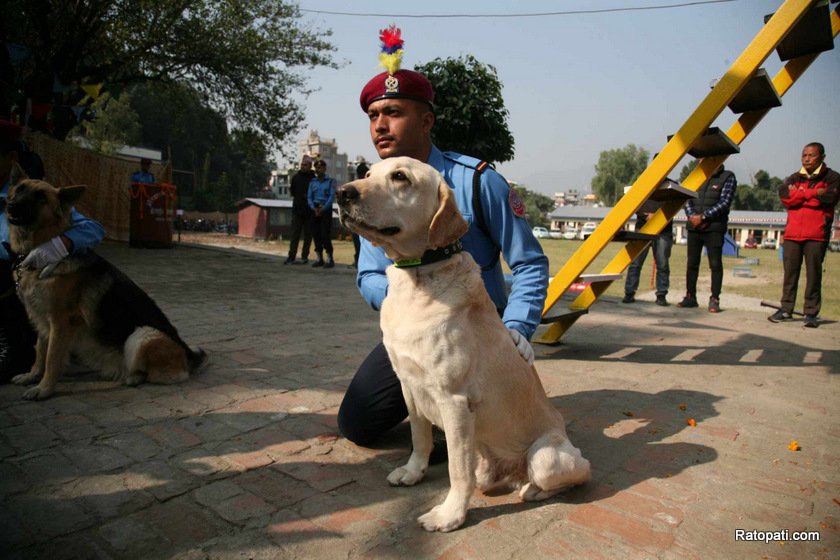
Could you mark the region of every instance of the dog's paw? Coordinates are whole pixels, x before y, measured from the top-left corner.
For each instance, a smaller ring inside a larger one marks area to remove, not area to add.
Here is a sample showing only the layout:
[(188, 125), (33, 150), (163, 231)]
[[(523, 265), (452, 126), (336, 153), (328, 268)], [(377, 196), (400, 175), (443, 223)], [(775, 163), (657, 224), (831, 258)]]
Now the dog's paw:
[(547, 491), (542, 489), (532, 482), (529, 482), (520, 489), (519, 494), (520, 499), (524, 501), (540, 501), (545, 500), (559, 493), (569, 489), (574, 485), (570, 484), (559, 486)]
[(49, 398), (54, 392), (54, 387), (44, 387), (40, 385), (27, 389), (23, 394), (22, 398), (26, 400), (43, 400)]
[(30, 372), (29, 373), (21, 374), (14, 376), (11, 380), (12, 383), (18, 385), (29, 385), (34, 383), (38, 381), (39, 376)]
[(127, 375), (122, 379), (122, 383), (127, 386), (136, 386), (140, 384), (145, 380), (145, 376), (141, 373), (133, 373)]
[(399, 467), (390, 473), (387, 478), (390, 485), (395, 486), (411, 486), (422, 480), (424, 473), (423, 471), (414, 471), (404, 467)]
[(418, 523), (427, 531), (449, 532), (458, 528), (464, 523), (466, 516), (466, 512), (459, 509), (449, 508), (444, 503), (435, 507), (431, 510), (417, 519)]

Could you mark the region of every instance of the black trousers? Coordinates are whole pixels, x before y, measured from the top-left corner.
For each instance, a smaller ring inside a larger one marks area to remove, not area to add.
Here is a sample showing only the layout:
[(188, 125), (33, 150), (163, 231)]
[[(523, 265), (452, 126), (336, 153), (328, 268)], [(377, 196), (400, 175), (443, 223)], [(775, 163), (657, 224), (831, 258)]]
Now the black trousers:
[(309, 253), (312, 240), (312, 228), (311, 224), (312, 218), (312, 213), (303, 214), (299, 214), (292, 212), (292, 217), (289, 252), (288, 256), (293, 259), (295, 258), (300, 238), (302, 232), (304, 241), (301, 251), (301, 257), (307, 260)]
[(383, 434), (407, 418), (408, 414), (400, 383), (393, 369), (383, 343), (379, 342), (363, 362), (349, 385), (339, 409), (337, 420), (340, 432), (344, 437), (358, 445), (365, 446), (371, 444)]
[(687, 246), (687, 268), (686, 279), (687, 293), (696, 297), (696, 288), (703, 247), (706, 247), (711, 274), (711, 295), (716, 298), (720, 297), (722, 287), (723, 273), (722, 255), (724, 236), (724, 232), (713, 231), (709, 232), (699, 232), (695, 230), (689, 230)]
[(806, 272), (803, 313), (807, 315), (818, 315), (821, 308), (821, 291), (822, 267), (827, 247), (827, 242), (811, 240), (807, 241), (794, 241), (785, 239), (783, 243), (783, 264), (784, 272), (783, 289), (780, 307), (789, 314), (793, 309), (796, 298), (802, 263), (804, 259)]
[(352, 239), (354, 247), (354, 264), (358, 264), (358, 260), (360, 251), (360, 238), (358, 234), (352, 233)]
[(16, 375), (28, 372), (34, 363), (35, 357), (34, 349), (37, 336), (29, 321), (23, 305), (14, 292), (10, 293), (5, 289), (5, 297), (0, 298), (0, 383), (6, 383)]
[(333, 256), (333, 249), (331, 237), (332, 213), (330, 209), (325, 209), (320, 216), (313, 216), (312, 221), (312, 232), (315, 244), (315, 251), (320, 257), (325, 250), (328, 256)]

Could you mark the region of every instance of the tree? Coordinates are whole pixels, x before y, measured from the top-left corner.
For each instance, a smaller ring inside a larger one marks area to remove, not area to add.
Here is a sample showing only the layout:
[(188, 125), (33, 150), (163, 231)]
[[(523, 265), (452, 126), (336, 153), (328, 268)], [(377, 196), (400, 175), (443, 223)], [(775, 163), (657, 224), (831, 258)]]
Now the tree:
[(443, 59), (437, 58), (430, 62), (415, 66), (416, 70), (426, 75), (432, 83), (435, 94), (435, 109), (436, 123), (432, 130), (432, 138), (436, 146), (446, 151), (456, 151), (493, 163), (512, 160), (514, 153), (514, 140), (507, 123), (508, 114), (502, 96), (502, 86), (494, 66), (482, 64), (470, 54), (464, 57)]
[(88, 111), (89, 117), (82, 119), (77, 127), (71, 131), (72, 137), (79, 139), (84, 138), (93, 150), (110, 155), (123, 146), (136, 144), (140, 138), (141, 128), (138, 115), (131, 106), (129, 94), (124, 94), (118, 99), (113, 98), (108, 94), (103, 94), (97, 101), (93, 103)]
[(592, 190), (606, 206), (613, 206), (623, 195), (623, 188), (632, 184), (646, 168), (649, 157), (649, 151), (630, 144), (623, 148), (601, 152), (595, 168), (596, 173), (591, 182)]
[[(80, 102), (85, 94), (78, 86), (102, 84), (108, 87), (150, 82), (190, 84), (205, 102), (225, 117), (255, 132), (268, 146), (280, 146), (284, 138), (297, 130), (305, 115), (293, 95), (309, 93), (302, 69), (318, 66), (334, 66), (329, 31), (322, 32), (302, 23), (298, 6), (288, 0), (93, 0), (78, 3), (61, 0), (6, 0), (3, 11), (5, 40), (28, 49), (28, 57), (15, 68), (12, 91), (36, 103), (52, 103), (54, 108), (50, 131), (62, 140), (76, 122), (70, 107)], [(44, 120), (30, 124), (46, 129), (48, 123)], [(0, 113), (8, 113), (8, 107), (0, 107)]]
[(760, 170), (752, 177), (752, 184), (739, 184), (737, 188), (733, 202), (733, 208), (737, 210), (770, 211), (782, 211), (784, 208), (778, 196), (778, 188), (784, 181), (777, 177), (771, 177), (765, 170)]
[(520, 185), (510, 187), (516, 190), (522, 199), (525, 207), (525, 214), (531, 226), (548, 226), (549, 222), (546, 215), (554, 209), (555, 205), (553, 199), (545, 195), (529, 190), (526, 186)]
[(680, 173), (678, 181), (679, 183), (683, 183), (693, 170), (698, 166), (699, 160), (693, 159), (688, 163), (684, 165)]

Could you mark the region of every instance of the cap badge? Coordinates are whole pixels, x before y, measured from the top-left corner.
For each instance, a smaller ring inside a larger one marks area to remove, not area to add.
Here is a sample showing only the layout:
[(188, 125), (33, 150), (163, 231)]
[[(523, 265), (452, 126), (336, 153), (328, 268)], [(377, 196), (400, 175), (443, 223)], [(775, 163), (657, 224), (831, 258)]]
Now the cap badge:
[(399, 79), (392, 75), (388, 75), (384, 82), (385, 88), (385, 93), (399, 93)]

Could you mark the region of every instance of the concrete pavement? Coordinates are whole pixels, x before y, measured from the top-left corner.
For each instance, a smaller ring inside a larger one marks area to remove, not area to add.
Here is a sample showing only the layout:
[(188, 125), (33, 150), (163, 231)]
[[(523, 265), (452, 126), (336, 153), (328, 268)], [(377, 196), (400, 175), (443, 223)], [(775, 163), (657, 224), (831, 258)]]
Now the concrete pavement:
[[(361, 360), (379, 339), (378, 318), (356, 292), (353, 271), (342, 266), (332, 270), (280, 265), (283, 258), (185, 246), (152, 252), (106, 242), (101, 251), (154, 297), (189, 343), (200, 345), (211, 355), (209, 368), (183, 385), (126, 388), (85, 373), (63, 378), (53, 399), (36, 403), (20, 400), (21, 387), (0, 386), (0, 555), (4, 558), (181, 558), (449, 558), (837, 558), (840, 509), (840, 434), (838, 388), (840, 369), (840, 323), (805, 330), (799, 323), (773, 325), (765, 320), (769, 309), (727, 310), (718, 315), (641, 302), (629, 306), (602, 300), (554, 347), (537, 346), (537, 366), (550, 397), (566, 418), (571, 438), (593, 465), (592, 483), (543, 503), (522, 505), (513, 494), (474, 497), (464, 528), (449, 534), (426, 534), (414, 519), (442, 499), (449, 483), (445, 464), (431, 467), (425, 481), (413, 488), (390, 488), (384, 477), (407, 457), (410, 436), (404, 424), (375, 450), (358, 448), (339, 437), (334, 419), (343, 391)], [(735, 540), (738, 529), (747, 537), (760, 536), (749, 531), (790, 531), (763, 542)], [(795, 531), (816, 531), (818, 542), (793, 542)], [(796, 439), (802, 450), (787, 448)]]

